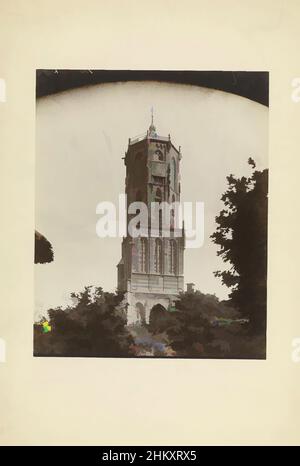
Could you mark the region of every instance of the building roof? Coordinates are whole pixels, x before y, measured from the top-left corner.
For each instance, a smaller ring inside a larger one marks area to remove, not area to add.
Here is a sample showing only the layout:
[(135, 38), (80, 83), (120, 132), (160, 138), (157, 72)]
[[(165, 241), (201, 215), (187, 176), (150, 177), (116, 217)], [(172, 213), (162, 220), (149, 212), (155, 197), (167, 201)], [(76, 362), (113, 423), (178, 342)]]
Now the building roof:
[(182, 153), (181, 152), (179, 148), (178, 150), (171, 141), (170, 135), (167, 137), (156, 134), (158, 133), (152, 134), (154, 133), (150, 134), (148, 130), (147, 132), (140, 135), (136, 136), (133, 138), (129, 138), (129, 146), (132, 146), (145, 140), (152, 140), (159, 142), (159, 141), (164, 142), (170, 142), (171, 145), (178, 154)]
[(170, 141), (170, 138), (169, 137), (161, 136), (156, 133), (147, 131), (148, 132), (143, 133), (139, 135), (129, 139), (129, 145), (133, 145), (143, 140), (148, 139), (160, 140), (165, 142)]
[(136, 144), (144, 140), (154, 140), (164, 142), (169, 142), (176, 151), (176, 152), (180, 153), (180, 149), (179, 151), (171, 142), (171, 138), (169, 133), (168, 137), (167, 137), (159, 135), (156, 131), (156, 128), (154, 124), (153, 109), (152, 107), (151, 112), (151, 123), (147, 132), (141, 134), (133, 138), (129, 138), (129, 146), (131, 146)]

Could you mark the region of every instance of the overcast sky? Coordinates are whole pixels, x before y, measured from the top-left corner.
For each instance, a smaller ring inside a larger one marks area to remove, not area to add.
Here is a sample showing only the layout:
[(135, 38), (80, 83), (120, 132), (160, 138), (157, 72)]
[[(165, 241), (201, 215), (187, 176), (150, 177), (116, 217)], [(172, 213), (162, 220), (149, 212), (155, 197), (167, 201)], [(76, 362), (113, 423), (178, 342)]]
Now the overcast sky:
[(258, 168), (267, 168), (268, 136), (268, 109), (262, 105), (241, 97), (219, 91), (178, 84), (140, 83), (127, 83), (98, 85), (73, 90), (42, 98), (37, 101), (36, 124), (36, 229), (47, 237), (54, 248), (54, 263), (35, 265), (36, 316), (48, 308), (67, 304), (71, 292), (80, 290), (86, 285), (100, 285), (106, 290), (115, 290), (117, 283), (117, 273), (116, 266), (121, 256), (121, 238), (99, 239), (96, 234), (96, 205), (102, 201), (112, 201), (117, 203), (119, 194), (124, 193), (125, 167), (122, 159), (128, 144), (128, 139), (146, 131), (150, 123), (150, 108), (154, 106), (154, 120), (159, 135), (166, 136), (170, 133), (173, 144), (182, 149), (181, 172), (181, 185), (182, 201), (202, 201), (205, 205), (205, 241), (202, 248), (185, 250), (185, 283), (193, 281), (198, 289), (206, 293), (214, 293), (221, 299), (227, 298), (228, 290), (212, 273), (223, 266), (221, 259), (216, 256), (217, 248), (208, 237), (215, 229), (215, 217), (223, 207), (220, 198), (226, 187), (226, 176), (232, 173), (237, 176), (250, 174), (251, 170), (247, 163), (249, 156), (255, 159)]

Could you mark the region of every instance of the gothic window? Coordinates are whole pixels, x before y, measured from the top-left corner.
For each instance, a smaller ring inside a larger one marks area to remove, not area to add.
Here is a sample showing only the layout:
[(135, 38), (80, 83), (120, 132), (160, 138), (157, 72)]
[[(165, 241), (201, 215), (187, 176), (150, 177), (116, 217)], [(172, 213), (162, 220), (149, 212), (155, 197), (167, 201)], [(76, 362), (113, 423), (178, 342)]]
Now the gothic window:
[(160, 207), (160, 205), (162, 201), (162, 192), (160, 188), (157, 188), (154, 194), (154, 202), (156, 203), (153, 218), (154, 223), (159, 229), (160, 234), (162, 230), (162, 210)]
[(177, 262), (177, 245), (175, 241), (173, 240), (170, 241), (169, 256), (169, 273), (174, 274), (176, 274)]
[(162, 200), (162, 193), (160, 188), (157, 188), (156, 192), (155, 193), (155, 202), (159, 202), (159, 204)]
[(156, 159), (156, 160), (161, 161), (163, 161), (163, 154), (161, 150), (157, 150), (155, 151)]
[(174, 230), (175, 224), (175, 205), (174, 207), (175, 200), (175, 196), (173, 193), (172, 200), (172, 204), (173, 204), (170, 214), (171, 214), (170, 221), (170, 226), (172, 231)]
[(137, 317), (140, 322), (141, 323), (145, 324), (146, 322), (146, 314), (144, 305), (140, 302), (139, 302), (134, 306), (136, 307)]
[(175, 223), (175, 213), (173, 208), (170, 213), (170, 230), (173, 231), (174, 231)]
[(132, 245), (132, 268), (133, 272), (138, 272), (138, 252), (137, 245), (136, 241), (133, 240)]
[(162, 243), (160, 239), (156, 239), (155, 242), (155, 246), (154, 265), (154, 269), (156, 273), (162, 273)]
[(162, 232), (162, 210), (160, 207), (159, 212), (159, 233), (161, 236)]
[(140, 272), (147, 272), (147, 242), (146, 238), (140, 238), (140, 245), (139, 264), (139, 268)]
[(174, 190), (176, 190), (176, 163), (174, 158), (172, 158), (170, 166), (170, 178), (171, 188)]

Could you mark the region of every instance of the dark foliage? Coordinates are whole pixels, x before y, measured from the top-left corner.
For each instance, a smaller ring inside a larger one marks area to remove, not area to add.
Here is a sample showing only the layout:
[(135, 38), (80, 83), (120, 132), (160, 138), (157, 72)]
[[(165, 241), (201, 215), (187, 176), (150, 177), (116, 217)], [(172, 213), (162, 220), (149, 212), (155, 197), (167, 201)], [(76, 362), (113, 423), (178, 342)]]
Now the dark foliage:
[(35, 255), (34, 262), (35, 264), (39, 263), (43, 264), (44, 263), (48, 263), (53, 261), (54, 257), (52, 246), (50, 242), (42, 235), (39, 232), (35, 231)]
[(172, 312), (166, 310), (160, 305), (154, 306), (151, 311), (148, 329), (155, 338), (164, 341), (166, 345), (172, 349), (174, 353), (167, 355), (174, 356), (205, 358), (222, 358), (265, 359), (265, 339), (263, 335), (249, 335), (246, 324), (242, 322), (241, 316), (232, 306), (231, 302), (220, 302), (216, 296), (202, 293), (198, 290), (181, 294), (176, 304), (176, 310)]
[(48, 322), (52, 330), (48, 333), (43, 333), (42, 322), (34, 324), (34, 354), (37, 356), (78, 356), (83, 357), (96, 356), (100, 357), (105, 356), (118, 357), (130, 355), (133, 340), (126, 327), (126, 318), (122, 310), (117, 308), (124, 296), (118, 294), (103, 292), (102, 288), (85, 287), (84, 291), (78, 294), (72, 294), (73, 299), (77, 304), (65, 310), (60, 308), (48, 310), (49, 318)]
[(176, 310), (169, 312), (158, 306), (154, 306), (151, 312), (150, 317), (149, 328), (151, 332), (156, 333), (165, 332), (168, 336), (170, 347), (175, 351), (177, 356), (200, 357), (204, 354), (206, 345), (210, 342), (212, 338), (211, 327), (209, 322), (202, 311), (205, 311), (205, 295), (198, 291), (191, 293), (182, 293), (179, 300), (176, 303)]
[(264, 334), (266, 329), (267, 267), (267, 221), (268, 191), (268, 170), (259, 171), (255, 170), (255, 163), (251, 157), (248, 161), (254, 171), (250, 177), (236, 178), (232, 175), (228, 176), (228, 188), (222, 197), (225, 207), (216, 218), (217, 227), (216, 231), (212, 236), (213, 242), (220, 246), (218, 253), (222, 258), (224, 262), (229, 264), (229, 269), (222, 271), (218, 271), (214, 274), (220, 277), (225, 285), (231, 289), (230, 298), (232, 303), (243, 316), (250, 319), (249, 330), (254, 334)]

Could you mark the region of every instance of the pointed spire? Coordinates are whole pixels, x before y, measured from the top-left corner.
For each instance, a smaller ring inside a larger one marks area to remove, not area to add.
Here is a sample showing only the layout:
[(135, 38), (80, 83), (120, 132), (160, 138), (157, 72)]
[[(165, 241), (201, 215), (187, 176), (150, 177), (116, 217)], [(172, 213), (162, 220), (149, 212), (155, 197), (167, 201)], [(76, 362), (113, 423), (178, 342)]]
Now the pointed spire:
[(151, 108), (151, 124), (149, 128), (149, 136), (156, 136), (156, 129), (154, 125), (154, 114), (153, 105)]

